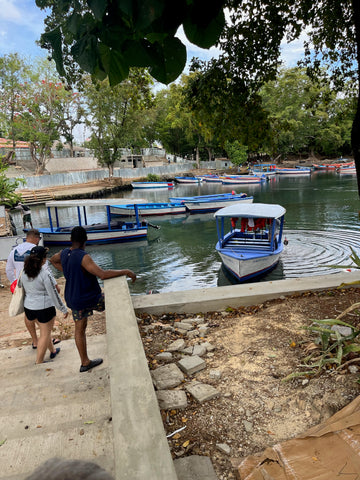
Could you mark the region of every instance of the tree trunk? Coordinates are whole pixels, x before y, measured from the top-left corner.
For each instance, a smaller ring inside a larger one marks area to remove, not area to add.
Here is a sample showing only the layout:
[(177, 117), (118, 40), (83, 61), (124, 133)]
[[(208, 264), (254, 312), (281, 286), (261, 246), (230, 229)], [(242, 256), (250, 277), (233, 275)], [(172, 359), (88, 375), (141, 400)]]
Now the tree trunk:
[(351, 140), (353, 152), (357, 174), (358, 192), (360, 197), (360, 4), (359, 0), (352, 0), (352, 3), (354, 15), (353, 16), (355, 28), (355, 32), (357, 51), (357, 62), (358, 84), (358, 89), (357, 108), (355, 116), (352, 127), (351, 136)]
[(212, 157), (212, 153), (211, 148), (207, 147), (205, 147), (208, 153), (208, 161), (211, 161)]

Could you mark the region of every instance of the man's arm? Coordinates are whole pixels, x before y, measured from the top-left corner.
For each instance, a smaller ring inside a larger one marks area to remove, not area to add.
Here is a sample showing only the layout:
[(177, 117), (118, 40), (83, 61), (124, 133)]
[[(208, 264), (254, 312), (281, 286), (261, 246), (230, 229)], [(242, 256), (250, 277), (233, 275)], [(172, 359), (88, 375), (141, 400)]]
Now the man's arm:
[(93, 260), (89, 254), (86, 254), (82, 260), (81, 266), (90, 273), (98, 277), (102, 280), (104, 280), (125, 275), (131, 278), (132, 282), (135, 282), (136, 278), (135, 273), (128, 269), (118, 270), (104, 270), (97, 265)]
[(57, 270), (62, 271), (63, 271), (62, 265), (61, 262), (61, 251), (55, 254), (50, 258), (49, 257), (49, 261)]

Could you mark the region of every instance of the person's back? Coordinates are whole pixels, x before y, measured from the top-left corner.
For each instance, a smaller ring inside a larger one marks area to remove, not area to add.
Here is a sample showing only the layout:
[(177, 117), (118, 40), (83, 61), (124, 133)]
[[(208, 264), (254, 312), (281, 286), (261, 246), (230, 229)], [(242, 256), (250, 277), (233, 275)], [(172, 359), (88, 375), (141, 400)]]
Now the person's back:
[(65, 293), (65, 299), (68, 306), (73, 310), (81, 310), (91, 305), (95, 305), (101, 295), (101, 289), (96, 276), (82, 268), (81, 264), (84, 257), (87, 254), (85, 250), (78, 248), (67, 248), (61, 252), (60, 256), (63, 272), (66, 280)]

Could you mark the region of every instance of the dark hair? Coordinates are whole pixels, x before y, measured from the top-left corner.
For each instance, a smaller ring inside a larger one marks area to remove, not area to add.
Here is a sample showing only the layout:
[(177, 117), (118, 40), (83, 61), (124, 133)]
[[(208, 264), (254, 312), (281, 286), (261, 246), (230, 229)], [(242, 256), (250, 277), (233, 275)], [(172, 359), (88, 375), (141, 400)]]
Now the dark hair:
[(30, 253), (30, 255), (25, 258), (24, 263), (24, 271), (29, 278), (36, 278), (39, 274), (42, 267), (44, 257), (45, 259), (46, 257), (46, 253), (44, 256), (40, 257), (38, 254), (34, 253)]
[(81, 226), (77, 226), (73, 228), (71, 232), (71, 241), (74, 243), (78, 243), (81, 245), (85, 244), (85, 243), (87, 239), (87, 234), (85, 229)]

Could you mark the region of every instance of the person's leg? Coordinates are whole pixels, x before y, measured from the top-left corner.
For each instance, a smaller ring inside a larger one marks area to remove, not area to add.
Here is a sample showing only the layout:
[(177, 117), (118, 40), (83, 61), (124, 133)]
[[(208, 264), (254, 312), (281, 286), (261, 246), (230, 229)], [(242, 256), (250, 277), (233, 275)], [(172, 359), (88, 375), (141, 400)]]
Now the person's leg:
[(51, 340), (51, 333), (54, 323), (55, 317), (47, 323), (41, 323), (36, 320), (37, 323), (40, 329), (40, 336), (38, 342), (36, 364), (43, 363), (45, 354), (48, 347), (51, 353), (54, 348)]
[(87, 321), (87, 317), (82, 319), (75, 321), (75, 341), (80, 357), (82, 366), (86, 366), (90, 363), (90, 359), (88, 358), (87, 349), (86, 335)]
[(38, 344), (38, 340), (36, 330), (36, 326), (34, 321), (31, 321), (27, 319), (26, 314), (24, 316), (25, 325), (32, 339), (32, 344), (34, 348), (36, 348)]

